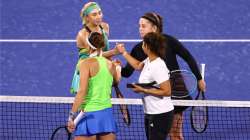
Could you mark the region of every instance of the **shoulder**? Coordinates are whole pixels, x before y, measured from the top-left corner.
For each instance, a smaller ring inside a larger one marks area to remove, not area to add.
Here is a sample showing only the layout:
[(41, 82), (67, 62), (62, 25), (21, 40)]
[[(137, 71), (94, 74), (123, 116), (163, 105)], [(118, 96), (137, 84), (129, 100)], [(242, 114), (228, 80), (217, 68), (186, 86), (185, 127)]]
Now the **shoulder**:
[(179, 40), (175, 37), (171, 35), (167, 34), (163, 33), (165, 34), (161, 34), (169, 41), (170, 40), (171, 41), (175, 41), (179, 42)]
[(161, 34), (166, 38), (174, 38), (174, 37), (168, 34), (164, 33)]
[(132, 48), (132, 52), (134, 50), (142, 50), (142, 41), (138, 43)]
[(82, 59), (78, 60), (81, 62), (79, 62), (79, 66), (80, 70), (82, 68), (85, 68), (83, 69), (91, 67), (93, 63), (97, 62), (98, 61), (94, 58), (85, 58), (87, 59)]
[(78, 32), (77, 37), (85, 37), (89, 34), (85, 28), (82, 29)]
[(159, 84), (160, 83), (164, 81), (169, 79), (169, 70), (166, 65), (164, 61), (160, 58), (156, 58), (158, 59), (152, 63), (152, 72), (154, 73), (153, 76), (154, 77), (158, 80)]
[(86, 39), (89, 34), (86, 30), (85, 28), (83, 29), (81, 29), (78, 33), (76, 38), (77, 44), (78, 47), (81, 48), (86, 48), (86, 43), (87, 45), (86, 40)]
[(85, 42), (85, 38), (90, 34), (86, 31), (85, 27), (84, 29), (82, 29), (78, 32), (77, 37), (76, 36), (77, 41), (81, 41)]
[(143, 43), (142, 41), (138, 43), (134, 46), (137, 47), (141, 47)]
[(115, 73), (116, 67), (114, 63), (108, 59), (105, 58), (107, 65), (108, 69), (111, 73), (113, 75)]
[(164, 60), (160, 58), (158, 58), (154, 61), (153, 61), (152, 65), (154, 65), (154, 67), (156, 70), (160, 68), (167, 69), (167, 68), (166, 64)]
[(159, 57), (157, 58), (153, 61), (153, 64), (160, 65), (161, 65), (165, 64), (164, 60)]

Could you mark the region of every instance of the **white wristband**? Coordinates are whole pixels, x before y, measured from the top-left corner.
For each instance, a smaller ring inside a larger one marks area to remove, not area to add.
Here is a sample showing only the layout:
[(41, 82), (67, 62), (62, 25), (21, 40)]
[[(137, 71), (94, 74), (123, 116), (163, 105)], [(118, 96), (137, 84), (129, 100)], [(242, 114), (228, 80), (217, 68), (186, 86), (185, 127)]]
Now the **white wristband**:
[(121, 66), (119, 65), (116, 66), (116, 71), (121, 72)]

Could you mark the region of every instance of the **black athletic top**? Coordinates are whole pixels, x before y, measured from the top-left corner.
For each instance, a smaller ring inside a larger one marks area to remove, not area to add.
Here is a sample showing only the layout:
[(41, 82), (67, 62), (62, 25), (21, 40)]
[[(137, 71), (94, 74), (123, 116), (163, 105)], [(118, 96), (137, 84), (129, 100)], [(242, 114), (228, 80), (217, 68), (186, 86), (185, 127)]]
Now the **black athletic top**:
[[(165, 34), (162, 34), (165, 36), (167, 45), (166, 52), (166, 59), (164, 60), (167, 66), (170, 71), (177, 70), (179, 69), (179, 66), (177, 60), (177, 55), (179, 56), (186, 61), (189, 66), (191, 70), (194, 74), (196, 76), (197, 80), (201, 80), (202, 78), (197, 64), (194, 58), (186, 48), (182, 45), (180, 41), (169, 35)], [(146, 59), (147, 57), (142, 48), (142, 42), (141, 42), (136, 45), (133, 48), (130, 54), (135, 58), (140, 61), (142, 61)], [(123, 77), (127, 77), (131, 76), (134, 71), (134, 69), (128, 62), (125, 67), (122, 68), (121, 74)]]

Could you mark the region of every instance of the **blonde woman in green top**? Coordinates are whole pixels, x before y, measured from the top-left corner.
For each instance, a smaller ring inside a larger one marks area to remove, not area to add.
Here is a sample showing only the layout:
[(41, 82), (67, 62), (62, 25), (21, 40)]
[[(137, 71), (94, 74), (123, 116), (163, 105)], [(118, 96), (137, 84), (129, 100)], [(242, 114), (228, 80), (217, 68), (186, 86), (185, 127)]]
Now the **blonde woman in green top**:
[(94, 2), (87, 2), (83, 7), (80, 13), (82, 20), (83, 27), (82, 28), (78, 33), (76, 39), (77, 46), (79, 59), (76, 66), (71, 85), (70, 91), (72, 94), (76, 94), (79, 88), (79, 69), (78, 67), (81, 60), (88, 58), (90, 54), (90, 47), (86, 40), (91, 33), (93, 32), (97, 32), (101, 34), (104, 38), (105, 45), (106, 46), (101, 49), (104, 51), (103, 56), (109, 58), (115, 55), (120, 52), (115, 49), (110, 50), (108, 39), (109, 31), (109, 27), (108, 23), (104, 22), (103, 19), (103, 13), (98, 3)]
[[(86, 41), (90, 47), (90, 57), (85, 59), (81, 61), (79, 65), (80, 79), (80, 84), (78, 93), (76, 95), (69, 118), (68, 127), (70, 131), (74, 131), (75, 140), (86, 140), (90, 139), (107, 140), (115, 140), (115, 134), (117, 131), (117, 129), (112, 110), (111, 97), (111, 91), (113, 82), (118, 82), (120, 79), (120, 72), (116, 71), (117, 64), (115, 64), (109, 60), (102, 56), (102, 49), (105, 45), (103, 36), (99, 33), (93, 32)], [(73, 122), (79, 110), (84, 112), (84, 116), (75, 127)]]

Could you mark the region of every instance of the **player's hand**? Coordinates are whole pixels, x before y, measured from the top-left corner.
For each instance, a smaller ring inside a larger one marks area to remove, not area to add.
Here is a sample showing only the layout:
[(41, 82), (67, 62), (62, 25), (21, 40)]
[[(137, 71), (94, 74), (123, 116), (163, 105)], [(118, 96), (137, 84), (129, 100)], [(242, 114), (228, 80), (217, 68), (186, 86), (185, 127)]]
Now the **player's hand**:
[(135, 84), (133, 84), (134, 89), (133, 87), (132, 90), (137, 93), (142, 92), (144, 92), (146, 90), (140, 86), (139, 86)]
[(67, 127), (70, 133), (72, 133), (75, 129), (75, 125), (73, 121), (73, 120), (70, 119), (67, 124)]
[(198, 81), (198, 86), (199, 90), (201, 90), (203, 92), (207, 91), (206, 90), (206, 84), (204, 80), (202, 79)]
[(116, 55), (120, 54), (120, 53), (116, 46), (112, 49), (112, 50), (114, 54), (112, 55)]
[(117, 52), (124, 54), (122, 53), (126, 52), (126, 50), (123, 43), (116, 43), (116, 44), (115, 48), (119, 51)]

